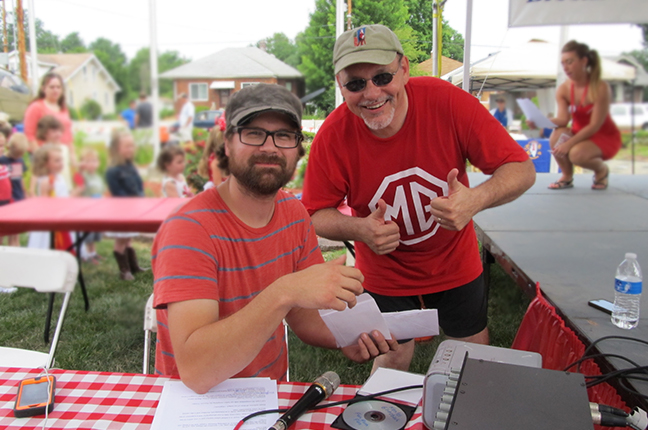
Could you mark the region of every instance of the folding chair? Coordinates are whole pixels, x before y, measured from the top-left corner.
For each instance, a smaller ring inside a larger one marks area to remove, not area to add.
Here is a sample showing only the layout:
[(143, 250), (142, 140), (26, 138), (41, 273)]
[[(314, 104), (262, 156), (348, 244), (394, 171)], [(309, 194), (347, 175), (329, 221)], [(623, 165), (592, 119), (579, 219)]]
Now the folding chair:
[(150, 353), (151, 333), (157, 333), (157, 324), (156, 311), (153, 307), (154, 296), (152, 293), (149, 297), (145, 306), (144, 317), (144, 331), (145, 335), (144, 344), (143, 369), (143, 374), (148, 374), (149, 367)]
[(0, 366), (11, 367), (45, 367), (50, 368), (53, 363), (55, 353), (69, 301), (75, 286), (79, 269), (77, 261), (74, 256), (67, 252), (45, 249), (36, 249), (0, 246), (0, 286), (5, 288), (18, 287), (30, 288), (43, 293), (63, 293), (64, 296), (49, 354), (36, 351), (5, 347), (0, 347)]

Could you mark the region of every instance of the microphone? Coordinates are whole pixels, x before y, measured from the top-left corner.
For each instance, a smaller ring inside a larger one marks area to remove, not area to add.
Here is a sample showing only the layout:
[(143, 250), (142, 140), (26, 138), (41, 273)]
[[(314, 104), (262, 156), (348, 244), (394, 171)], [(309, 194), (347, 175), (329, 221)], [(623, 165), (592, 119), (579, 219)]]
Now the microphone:
[(338, 387), (340, 383), (340, 378), (334, 371), (329, 371), (318, 377), (314, 382), (297, 402), (283, 415), (279, 418), (273, 426), (267, 430), (285, 430), (297, 420), (300, 416), (323, 400), (329, 397)]

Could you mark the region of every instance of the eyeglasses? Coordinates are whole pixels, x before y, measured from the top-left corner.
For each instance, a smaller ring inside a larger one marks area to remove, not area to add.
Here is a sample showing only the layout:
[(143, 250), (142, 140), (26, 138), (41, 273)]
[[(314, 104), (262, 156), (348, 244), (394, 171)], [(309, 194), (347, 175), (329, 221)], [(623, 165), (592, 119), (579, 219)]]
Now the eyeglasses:
[[(374, 76), (370, 79), (375, 86), (380, 87), (386, 86), (392, 82), (393, 78), (398, 72), (400, 68), (400, 62), (398, 68), (394, 73), (385, 72), (378, 74)], [(365, 89), (367, 84), (367, 80), (363, 78), (359, 78), (350, 81), (342, 86), (351, 92), (359, 92)]]
[(266, 141), (268, 136), (271, 136), (274, 144), (278, 148), (288, 149), (295, 148), (302, 142), (303, 136), (301, 132), (296, 132), (284, 130), (270, 131), (261, 128), (240, 126), (235, 128), (237, 129), (241, 143), (251, 146), (263, 146)]

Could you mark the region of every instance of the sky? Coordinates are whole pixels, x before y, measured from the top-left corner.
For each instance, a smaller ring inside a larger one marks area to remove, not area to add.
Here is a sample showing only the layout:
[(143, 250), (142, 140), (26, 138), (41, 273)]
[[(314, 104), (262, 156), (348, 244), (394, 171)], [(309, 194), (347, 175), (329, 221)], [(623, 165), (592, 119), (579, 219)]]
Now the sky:
[[(199, 59), (228, 47), (245, 47), (281, 31), (292, 39), (308, 26), (310, 13), (315, 10), (315, 0), (156, 0), (157, 18), (158, 51), (175, 50), (187, 59)], [(46, 28), (61, 38), (77, 30), (87, 45), (101, 36), (120, 44), (127, 57), (132, 58), (137, 51), (150, 43), (148, 0), (33, 0), (36, 16), (44, 22)], [(514, 28), (508, 29), (508, 0), (473, 0), (472, 60), (482, 58), (505, 47), (514, 46), (535, 38), (559, 43), (559, 27), (553, 26)], [(569, 37), (586, 43), (603, 55), (612, 55), (641, 48), (642, 37), (639, 27), (628, 24), (612, 25), (582, 25), (569, 27)], [(465, 35), (466, 0), (447, 0), (443, 16), (454, 29)], [(5, 3), (10, 7), (16, 0), (10, 0)], [(29, 1), (23, 0), (24, 8), (28, 7)]]

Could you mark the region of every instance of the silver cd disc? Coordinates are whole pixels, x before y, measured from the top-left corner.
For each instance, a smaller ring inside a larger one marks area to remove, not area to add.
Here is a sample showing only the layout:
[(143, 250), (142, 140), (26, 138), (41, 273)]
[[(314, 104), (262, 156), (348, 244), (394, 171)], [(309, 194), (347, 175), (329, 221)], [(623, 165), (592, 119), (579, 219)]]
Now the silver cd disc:
[(343, 412), (342, 417), (347, 425), (356, 430), (399, 430), (406, 424), (407, 420), (405, 412), (395, 404), (376, 400), (368, 400), (349, 405)]

